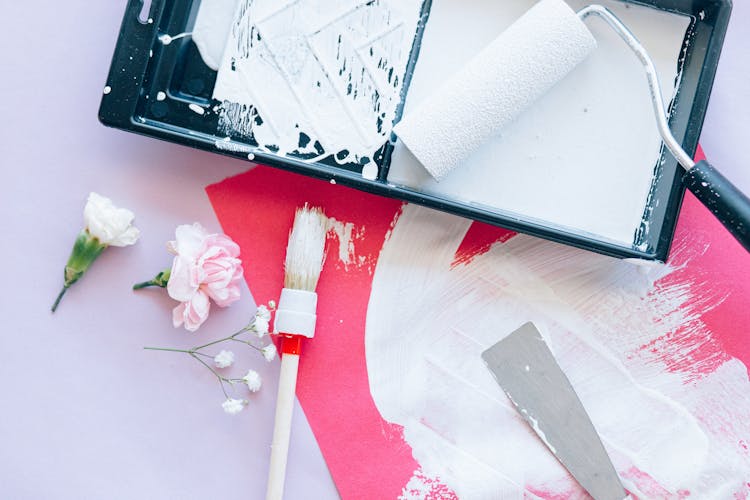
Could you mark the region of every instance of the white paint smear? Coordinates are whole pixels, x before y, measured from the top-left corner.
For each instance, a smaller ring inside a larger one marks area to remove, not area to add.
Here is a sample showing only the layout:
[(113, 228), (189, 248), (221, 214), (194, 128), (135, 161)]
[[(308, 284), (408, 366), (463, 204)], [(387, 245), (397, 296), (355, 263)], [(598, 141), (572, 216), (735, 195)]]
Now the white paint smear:
[(343, 264), (347, 265), (353, 262), (355, 258), (355, 251), (353, 237), (354, 224), (350, 222), (346, 223), (339, 221), (334, 218), (328, 218), (328, 229), (335, 234), (338, 241), (338, 258)]
[[(655, 122), (644, 71), (641, 63), (614, 31), (596, 17), (585, 21), (600, 45), (583, 63), (512, 123), (438, 183), (426, 171), (400, 141), (396, 145), (388, 178), (390, 182), (473, 204), (484, 205), (502, 213), (581, 233), (631, 248), (642, 220), (656, 165), (660, 160), (661, 141)], [(469, 2), (455, 0), (433, 2), (404, 110), (405, 116), (491, 41), (534, 5), (535, 0), (476, 0)], [(602, 4), (612, 9), (642, 42), (654, 60), (664, 94), (668, 100), (673, 96), (683, 42), (690, 21), (687, 17), (633, 4), (604, 0)], [(589, 3), (584, 0), (570, 0), (569, 4), (576, 10)]]
[(201, 0), (192, 35), (193, 40), (197, 47), (205, 64), (217, 72), (221, 63), (234, 16), (241, 0)]
[(293, 154), (315, 157), (334, 154), (337, 161), (344, 163), (370, 159), (387, 140), (398, 105), (406, 67), (420, 17), (422, 0), (384, 0), (373, 2), (362, 0), (297, 0), (280, 3), (272, 0), (241, 0), (232, 23), (213, 94), (215, 98), (225, 103), (221, 121), (223, 131), (254, 139), (259, 145), (280, 155)]
[(527, 321), (534, 321), (576, 390), (597, 429), (626, 487), (640, 498), (681, 498), (687, 490), (692, 498), (729, 498), (735, 493), (748, 494), (750, 455), (740, 444), (750, 436), (750, 385), (744, 365), (733, 358), (707, 374), (697, 363), (677, 372), (667, 371), (663, 359), (688, 355), (679, 343), (660, 342), (653, 351), (640, 348), (690, 324), (696, 337), (710, 343), (711, 334), (699, 320), (709, 305), (722, 301), (721, 296), (706, 296), (705, 289), (694, 296), (689, 282), (670, 285), (655, 281), (673, 271), (664, 265), (645, 274), (638, 266), (518, 234), (467, 263), (455, 264), (455, 254), (471, 222), (416, 206), (407, 205), (382, 250), (373, 279), (366, 326), (366, 354), (371, 393), (379, 411), (386, 420), (404, 426), (404, 435), (425, 476), (439, 478), (462, 498), (529, 498), (535, 495), (586, 498), (582, 491), (513, 407), (479, 357), (481, 352)]

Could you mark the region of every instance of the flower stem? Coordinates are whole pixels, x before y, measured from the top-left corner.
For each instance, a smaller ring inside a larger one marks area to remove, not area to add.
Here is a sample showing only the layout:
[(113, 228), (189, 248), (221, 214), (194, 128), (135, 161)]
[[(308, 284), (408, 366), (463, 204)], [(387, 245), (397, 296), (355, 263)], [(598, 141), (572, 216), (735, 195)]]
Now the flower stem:
[(169, 351), (167, 352), (178, 352), (190, 354), (192, 355), (195, 352), (191, 350), (176, 349), (172, 348), (149, 347), (144, 347), (144, 350)]
[(51, 311), (54, 313), (58, 307), (63, 297), (67, 291), (69, 287), (69, 286), (65, 285), (62, 289), (56, 299), (52, 307), (51, 306)]
[(196, 353), (190, 353), (191, 357), (192, 357), (198, 361), (203, 365), (216, 377), (220, 384), (222, 392), (223, 392), (225, 397), (229, 399), (229, 397), (224, 386), (224, 381), (228, 379), (226, 379), (220, 375), (209, 365), (201, 359), (194, 354)]
[(193, 351), (198, 351), (204, 348), (223, 342), (230, 340), (234, 340), (238, 336), (247, 331), (249, 331), (250, 326), (247, 326), (233, 334), (227, 337), (216, 340), (200, 346), (194, 348)]
[(137, 290), (153, 286), (159, 286), (152, 280), (144, 282), (143, 282), (133, 285), (133, 290)]
[(233, 338), (228, 339), (230, 340), (244, 344), (256, 350), (257, 351), (262, 352), (263, 349), (255, 345), (249, 341)]
[(167, 287), (171, 274), (171, 270), (167, 269), (159, 273), (151, 280), (139, 283), (133, 285), (133, 290), (137, 290), (142, 289), (148, 287), (155, 286), (163, 288)]

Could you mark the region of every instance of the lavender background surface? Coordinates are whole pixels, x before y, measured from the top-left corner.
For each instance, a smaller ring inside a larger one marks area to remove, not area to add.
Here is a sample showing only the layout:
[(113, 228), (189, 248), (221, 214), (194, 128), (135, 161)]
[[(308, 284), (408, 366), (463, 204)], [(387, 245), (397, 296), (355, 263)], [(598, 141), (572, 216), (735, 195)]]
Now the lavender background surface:
[[(219, 408), (223, 398), (217, 383), (205, 369), (181, 354), (143, 352), (144, 345), (187, 347), (228, 334), (247, 322), (255, 306), (245, 286), (244, 300), (223, 311), (215, 308), (205, 326), (195, 335), (171, 327), (170, 311), (174, 304), (161, 290), (133, 293), (129, 287), (170, 265), (164, 246), (178, 224), (199, 221), (211, 230), (220, 230), (203, 187), (247, 169), (249, 164), (105, 128), (97, 122), (97, 111), (126, 0), (99, 2), (70, 1), (66, 2), (3, 2), (0, 37), (2, 77), (0, 81), (1, 206), (4, 219), (2, 254), (4, 285), (0, 292), (3, 325), (0, 344), (0, 497), (16, 499), (179, 499), (249, 499), (264, 498), (278, 366), (250, 353), (239, 360), (240, 369), (255, 367), (264, 378), (264, 386), (241, 416), (229, 417)], [(750, 192), (750, 167), (745, 148), (750, 132), (750, 3), (737, 1), (701, 141), (711, 161), (746, 192)], [(82, 281), (70, 290), (56, 316), (48, 310), (62, 283), (62, 270), (82, 221), (82, 209), (88, 192), (94, 190), (135, 211), (143, 239), (133, 248), (107, 250)], [(295, 413), (286, 499), (335, 498), (337, 493), (300, 407)], [(276, 263), (247, 262), (248, 266), (280, 265)]]

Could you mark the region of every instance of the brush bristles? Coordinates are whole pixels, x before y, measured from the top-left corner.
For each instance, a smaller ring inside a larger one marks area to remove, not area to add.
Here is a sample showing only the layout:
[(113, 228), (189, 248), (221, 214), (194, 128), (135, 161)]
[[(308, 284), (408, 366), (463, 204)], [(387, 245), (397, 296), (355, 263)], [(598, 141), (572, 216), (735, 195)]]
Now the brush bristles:
[(315, 291), (325, 258), (325, 244), (328, 227), (328, 219), (320, 208), (310, 208), (306, 203), (303, 208), (297, 209), (293, 225), (289, 237), (285, 262), (285, 274), (284, 287), (298, 290)]

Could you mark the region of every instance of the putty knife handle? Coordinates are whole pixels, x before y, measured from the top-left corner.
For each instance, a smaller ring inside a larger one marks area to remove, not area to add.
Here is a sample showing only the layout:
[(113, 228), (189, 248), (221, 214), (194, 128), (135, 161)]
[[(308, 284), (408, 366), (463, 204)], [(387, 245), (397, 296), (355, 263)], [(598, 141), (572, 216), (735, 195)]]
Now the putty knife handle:
[(750, 199), (744, 194), (726, 178), (706, 161), (702, 160), (689, 169), (683, 177), (683, 183), (717, 218), (729, 231), (746, 250), (750, 252)]

